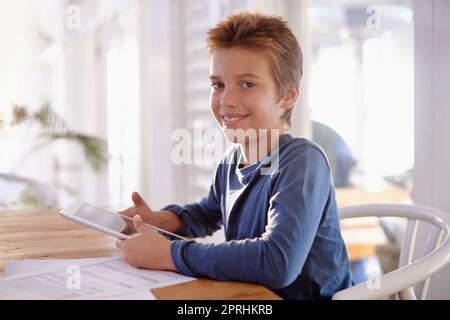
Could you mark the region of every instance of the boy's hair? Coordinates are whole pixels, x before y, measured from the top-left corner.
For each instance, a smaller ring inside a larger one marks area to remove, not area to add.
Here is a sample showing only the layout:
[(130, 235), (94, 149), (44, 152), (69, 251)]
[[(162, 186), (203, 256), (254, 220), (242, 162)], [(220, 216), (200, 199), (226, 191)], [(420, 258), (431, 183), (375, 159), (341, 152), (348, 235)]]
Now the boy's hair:
[[(291, 82), (299, 86), (303, 73), (303, 58), (301, 49), (297, 40), (289, 27), (287, 22), (280, 16), (272, 15), (256, 12), (240, 11), (228, 17), (212, 28), (208, 32), (206, 41), (210, 51), (216, 48), (221, 48), (240, 47), (248, 49), (254, 49), (267, 55), (270, 61), (273, 75), (280, 93), (280, 99), (286, 94), (287, 85)], [(289, 129), (291, 125), (291, 119), (293, 107), (282, 116), (282, 118)]]

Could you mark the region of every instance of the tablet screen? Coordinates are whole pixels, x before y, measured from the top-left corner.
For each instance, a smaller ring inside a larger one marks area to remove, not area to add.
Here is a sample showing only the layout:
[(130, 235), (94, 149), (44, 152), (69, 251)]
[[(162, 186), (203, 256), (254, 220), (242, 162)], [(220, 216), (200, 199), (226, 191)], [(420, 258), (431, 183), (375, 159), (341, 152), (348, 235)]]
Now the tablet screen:
[(112, 230), (119, 232), (124, 228), (126, 224), (122, 217), (115, 213), (107, 211), (85, 203), (79, 209), (75, 215), (76, 216), (83, 219)]

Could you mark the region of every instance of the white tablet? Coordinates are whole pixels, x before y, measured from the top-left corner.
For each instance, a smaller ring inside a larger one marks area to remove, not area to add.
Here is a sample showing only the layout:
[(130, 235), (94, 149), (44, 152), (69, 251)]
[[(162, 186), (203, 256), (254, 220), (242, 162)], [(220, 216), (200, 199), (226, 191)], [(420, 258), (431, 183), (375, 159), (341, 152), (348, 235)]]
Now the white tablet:
[(59, 212), (63, 217), (67, 219), (84, 225), (120, 239), (127, 239), (132, 236), (127, 235), (120, 232), (126, 225), (125, 221), (118, 213), (99, 208), (80, 200), (74, 200)]

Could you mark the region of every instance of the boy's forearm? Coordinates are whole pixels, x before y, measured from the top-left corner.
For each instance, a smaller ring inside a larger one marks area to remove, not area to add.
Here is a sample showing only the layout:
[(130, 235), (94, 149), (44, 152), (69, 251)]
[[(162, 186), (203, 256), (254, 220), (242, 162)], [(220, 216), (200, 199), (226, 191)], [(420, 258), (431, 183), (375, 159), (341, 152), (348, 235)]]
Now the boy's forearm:
[(177, 233), (177, 231), (181, 229), (182, 225), (181, 219), (173, 212), (169, 210), (164, 210), (166, 211), (161, 211), (156, 214), (157, 221), (156, 222), (156, 226), (162, 229), (166, 230), (170, 232)]

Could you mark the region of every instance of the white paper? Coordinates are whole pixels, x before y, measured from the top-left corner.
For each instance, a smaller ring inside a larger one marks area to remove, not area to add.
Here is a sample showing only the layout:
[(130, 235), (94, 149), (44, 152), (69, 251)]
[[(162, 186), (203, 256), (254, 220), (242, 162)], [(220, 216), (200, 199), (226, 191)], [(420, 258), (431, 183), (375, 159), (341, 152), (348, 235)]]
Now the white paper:
[(71, 265), (83, 265), (106, 261), (111, 259), (111, 257), (101, 257), (99, 258), (69, 259), (28, 259), (9, 261), (6, 263), (3, 275), (5, 277), (9, 277), (26, 273), (45, 272), (55, 271), (60, 270), (67, 270), (67, 267)]
[[(110, 299), (155, 299), (149, 289), (161, 287), (189, 281), (196, 279), (173, 272), (144, 270), (132, 267), (125, 262), (120, 256), (113, 258), (104, 258), (65, 260), (29, 260), (9, 262), (6, 267), (5, 272), (6, 277), (0, 280), (0, 299)], [(70, 289), (68, 282), (73, 273), (67, 272), (69, 265), (79, 269), (80, 289)]]
[[(96, 258), (74, 259), (28, 259), (11, 261), (6, 264), (4, 272), (4, 277), (9, 277), (32, 272), (48, 272), (60, 270), (66, 270), (71, 265), (79, 265), (77, 266), (107, 261), (112, 258), (108, 257), (106, 258)], [(138, 291), (115, 294), (114, 293), (100, 297), (103, 300), (154, 300), (156, 299), (149, 289), (138, 289)]]

